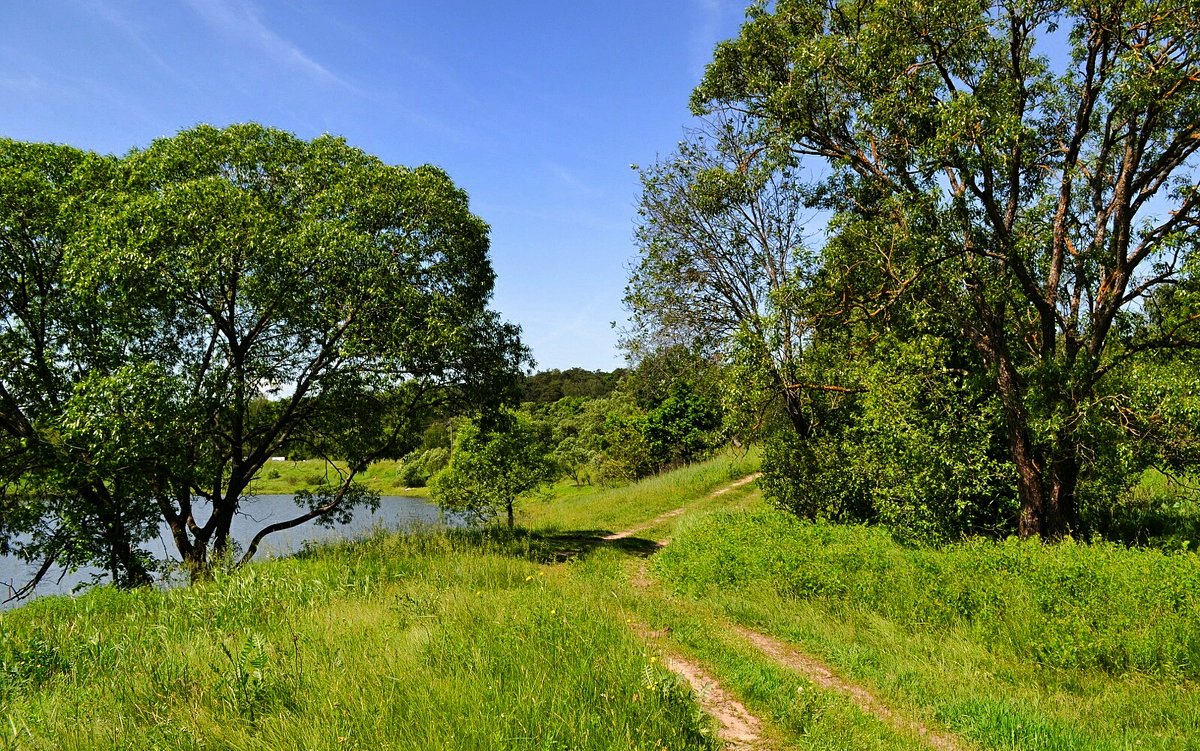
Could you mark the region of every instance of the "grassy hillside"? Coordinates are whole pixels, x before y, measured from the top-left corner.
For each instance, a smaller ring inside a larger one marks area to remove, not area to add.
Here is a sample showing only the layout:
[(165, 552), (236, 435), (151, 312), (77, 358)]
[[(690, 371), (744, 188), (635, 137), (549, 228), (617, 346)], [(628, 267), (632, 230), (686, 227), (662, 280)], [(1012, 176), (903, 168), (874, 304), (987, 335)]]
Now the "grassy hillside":
[[(563, 540), (543, 533), (445, 530), (373, 538), (317, 548), (295, 558), (253, 565), (205, 584), (168, 591), (119, 592), (105, 587), (76, 598), (46, 597), (0, 617), (0, 748), (43, 749), (351, 749), (715, 749), (711, 728), (684, 686), (663, 668), (612, 605), (583, 595), (568, 569), (550, 564), (563, 550)], [(727, 480), (730, 466), (723, 461), (682, 473), (691, 480), (663, 485), (693, 496)]]
[(50, 597), (0, 617), (4, 645), (0, 659), (0, 698), (7, 721), (0, 723), (0, 748), (57, 749), (508, 749), (713, 748), (706, 724), (681, 686), (656, 663), (622, 621), (565, 592), (528, 559), (529, 545), (520, 539), (456, 532), (378, 538), (321, 548), (299, 558), (258, 565), (206, 585), (165, 592), (100, 590), (76, 599)]
[[(684, 683), (661, 666), (671, 654), (693, 659), (760, 718), (763, 749), (925, 749), (928, 740), (896, 717), (955, 735), (966, 749), (1191, 749), (1200, 734), (1200, 562), (1195, 554), (1131, 550), (1108, 545), (971, 542), (936, 550), (898, 546), (882, 530), (802, 523), (765, 508), (754, 485), (729, 486), (755, 469), (756, 457), (725, 457), (627, 487), (610, 489), (564, 487), (520, 507), (524, 528), (419, 532), (331, 545), (171, 592), (98, 590), (78, 598), (49, 597), (0, 616), (0, 749), (716, 749), (714, 727)], [(748, 642), (742, 627), (769, 634), (823, 660), (846, 681), (876, 695), (892, 715), (866, 709), (851, 695), (814, 682)], [(632, 528), (636, 535), (605, 541), (603, 534)]]
[[(304, 460), (269, 461), (257, 475), (251, 487), (252, 492), (262, 495), (295, 493), (300, 490), (316, 490), (325, 484), (337, 484), (341, 479), (338, 473), (342, 465), (335, 465), (319, 459)], [(427, 488), (407, 488), (398, 477), (401, 461), (382, 460), (374, 463), (358, 478), (360, 482), (383, 495), (400, 495), (422, 497), (427, 496)]]

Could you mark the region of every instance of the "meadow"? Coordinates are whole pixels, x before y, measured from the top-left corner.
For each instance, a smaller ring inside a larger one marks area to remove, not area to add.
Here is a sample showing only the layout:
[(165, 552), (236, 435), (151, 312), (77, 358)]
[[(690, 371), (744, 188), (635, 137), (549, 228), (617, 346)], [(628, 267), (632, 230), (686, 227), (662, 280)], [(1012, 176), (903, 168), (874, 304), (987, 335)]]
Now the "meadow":
[[(388, 534), (307, 549), (296, 557), (256, 564), (185, 589), (123, 592), (104, 587), (76, 598), (48, 597), (0, 616), (0, 749), (720, 749), (716, 728), (684, 681), (662, 666), (672, 655), (695, 662), (762, 720), (760, 748), (897, 750), (930, 747), (916, 726), (947, 733), (967, 749), (1191, 749), (1200, 734), (1200, 622), (1200, 561), (1194, 553), (1070, 542), (970, 541), (938, 549), (899, 545), (883, 529), (806, 523), (765, 507), (753, 484), (731, 485), (756, 469), (757, 456), (729, 455), (618, 489), (562, 486), (520, 505), (516, 532), (493, 528)], [(846, 682), (874, 694), (890, 714), (865, 709), (855, 697), (812, 680), (754, 646), (745, 629), (769, 635), (823, 661)], [(607, 541), (604, 535), (634, 528), (637, 534)]]
[[(300, 460), (270, 460), (253, 480), (250, 490), (256, 494), (286, 494), (304, 490), (314, 491), (328, 485), (335, 485), (341, 481), (341, 474), (345, 469), (344, 465), (320, 459)], [(367, 487), (383, 495), (402, 495), (412, 497), (425, 497), (429, 494), (426, 487), (407, 487), (399, 477), (401, 462), (397, 460), (381, 460), (370, 465), (366, 472), (359, 475), (358, 480)]]

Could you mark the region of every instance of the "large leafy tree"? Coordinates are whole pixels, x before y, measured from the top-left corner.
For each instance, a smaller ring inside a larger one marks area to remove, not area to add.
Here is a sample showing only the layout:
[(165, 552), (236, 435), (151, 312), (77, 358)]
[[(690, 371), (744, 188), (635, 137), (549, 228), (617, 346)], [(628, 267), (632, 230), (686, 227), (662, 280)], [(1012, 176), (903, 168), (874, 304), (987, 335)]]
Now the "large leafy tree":
[(1155, 418), (1119, 387), (1129, 364), (1146, 353), (1200, 345), (1195, 266), (1200, 197), (1194, 169), (1200, 142), (1200, 8), (1194, 0), (956, 0), (933, 4), (909, 0), (783, 0), (753, 6), (738, 38), (721, 45), (692, 101), (698, 113), (731, 110), (758, 123), (775, 145), (826, 169), (822, 205), (834, 212), (825, 260), (857, 299), (900, 299), (906, 293), (918, 296), (972, 345), (1002, 410), (1008, 453), (1017, 475), (1020, 533), (1056, 537), (1075, 526), (1080, 482), (1105, 463), (1097, 442), (1106, 424), (1141, 433)]
[[(229, 535), (233, 517), (253, 500), (246, 494), (255, 472), (287, 442), (306, 441), (315, 453), (345, 459), (349, 469), (338, 486), (315, 496), (301, 496), (296, 517), (261, 530), (243, 556), (251, 557), (263, 535), (312, 520), (337, 521), (371, 497), (353, 482), (354, 476), (380, 455), (402, 453), (415, 446), (430, 411), (451, 400), (490, 408), (515, 395), (516, 379), (527, 355), (513, 328), (487, 309), (493, 282), (485, 223), (469, 212), (466, 196), (436, 167), (391, 167), (331, 136), (306, 141), (256, 124), (220, 129), (202, 126), (106, 163), (103, 185), (79, 193), (71, 206), (72, 226), (43, 244), (61, 257), (53, 298), (68, 301), (77, 316), (54, 324), (92, 337), (105, 365), (58, 389), (69, 425), (81, 434), (71, 444), (105, 446), (114, 454), (97, 476), (107, 487), (131, 483), (138, 524), (151, 518), (164, 520), (184, 561), (197, 573), (232, 550)], [(70, 341), (60, 345), (55, 360), (73, 361), (85, 355)], [(33, 421), (25, 404), (15, 399), (11, 408)], [(275, 409), (261, 409), (263, 394), (276, 397)], [(15, 373), (34, 367), (10, 356)]]

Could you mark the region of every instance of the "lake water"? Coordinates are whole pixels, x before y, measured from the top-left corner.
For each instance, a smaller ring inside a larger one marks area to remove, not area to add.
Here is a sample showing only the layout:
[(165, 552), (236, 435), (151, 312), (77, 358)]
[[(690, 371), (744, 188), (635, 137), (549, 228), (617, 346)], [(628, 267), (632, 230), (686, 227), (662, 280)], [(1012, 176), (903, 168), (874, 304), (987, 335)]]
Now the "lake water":
[[(311, 522), (270, 535), (261, 542), (254, 561), (289, 555), (296, 552), (309, 542), (360, 537), (377, 529), (404, 530), (423, 525), (458, 524), (456, 520), (443, 520), (438, 508), (425, 499), (400, 496), (383, 496), (378, 510), (356, 509), (353, 520), (349, 524), (336, 526), (331, 529), (318, 526)], [(232, 538), (244, 549), (258, 531), (268, 524), (292, 518), (300, 513), (292, 495), (262, 495), (244, 503), (241, 511), (234, 519), (231, 529)], [(0, 605), (0, 610), (18, 606), (38, 596), (71, 593), (78, 585), (91, 582), (97, 570), (89, 569), (66, 573), (57, 568), (48, 572), (33, 594), (21, 602)], [(10, 556), (0, 556), (0, 601), (9, 595), (9, 586), (20, 586), (30, 579), (38, 568)], [(179, 557), (164, 522), (160, 539), (142, 546), (157, 557), (178, 561)], [(208, 514), (204, 504), (197, 504), (196, 515), (198, 519), (206, 519)]]

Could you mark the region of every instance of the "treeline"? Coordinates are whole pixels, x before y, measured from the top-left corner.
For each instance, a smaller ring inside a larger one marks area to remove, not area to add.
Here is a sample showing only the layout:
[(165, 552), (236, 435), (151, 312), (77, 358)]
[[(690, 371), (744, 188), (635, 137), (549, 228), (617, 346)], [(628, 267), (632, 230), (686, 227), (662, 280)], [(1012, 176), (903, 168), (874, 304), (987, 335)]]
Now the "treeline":
[(525, 377), (522, 384), (522, 394), (521, 398), (522, 402), (553, 403), (567, 397), (600, 398), (610, 395), (628, 371), (624, 369), (616, 369), (612, 371), (590, 371), (580, 368), (571, 368), (564, 371), (556, 369), (541, 371)]
[[(1197, 17), (1172, 0), (1127, 4), (1019, 3), (923, 6), (904, 2), (865, 6), (790, 0), (752, 6), (739, 36), (720, 45), (690, 103), (705, 122), (670, 157), (643, 170), (638, 235), (640, 254), (625, 299), (634, 318), (627, 342), (636, 354), (673, 341), (720, 363), (727, 420), (766, 440), (763, 489), (772, 502), (805, 517), (885, 523), (909, 538), (939, 541), (974, 534), (1061, 537), (1101, 535), (1133, 540), (1180, 531), (1180, 506), (1172, 499), (1135, 492), (1150, 469), (1181, 480), (1200, 467), (1200, 162), (1200, 54)], [(1065, 49), (1054, 59), (1040, 55), (1049, 40)]]

